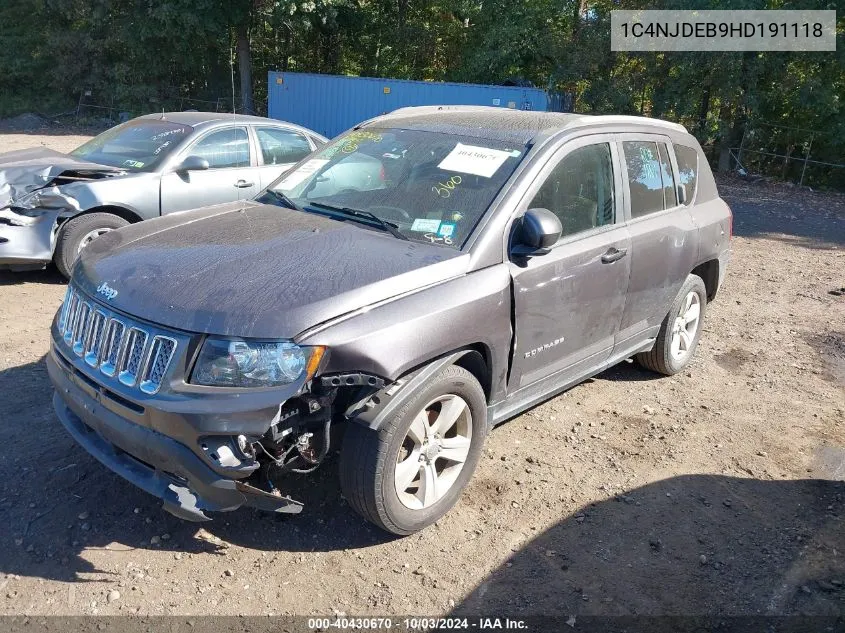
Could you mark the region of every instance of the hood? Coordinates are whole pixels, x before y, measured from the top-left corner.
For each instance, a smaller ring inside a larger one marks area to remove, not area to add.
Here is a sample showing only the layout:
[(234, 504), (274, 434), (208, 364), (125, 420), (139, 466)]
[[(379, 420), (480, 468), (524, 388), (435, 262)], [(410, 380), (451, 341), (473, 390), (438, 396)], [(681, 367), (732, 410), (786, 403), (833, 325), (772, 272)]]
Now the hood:
[[(73, 200), (62, 198), (57, 186), (83, 179), (94, 179), (122, 173), (120, 169), (87, 161), (43, 147), (0, 153), (0, 210), (37, 190), (45, 190), (37, 194), (38, 200), (33, 199), (20, 202), (20, 206), (45, 206), (49, 208), (56, 206), (74, 207)], [(53, 195), (58, 196), (57, 200), (50, 199)], [(68, 179), (63, 182), (62, 177)]]
[[(363, 307), (466, 273), (470, 256), (445, 247), (400, 240), (386, 233), (312, 214), (254, 202), (239, 202), (175, 214), (129, 226), (103, 235), (84, 250), (72, 276), (82, 290), (120, 311), (165, 326), (193, 332), (253, 338), (292, 338), (308, 328)], [(96, 291), (105, 282), (111, 299)]]

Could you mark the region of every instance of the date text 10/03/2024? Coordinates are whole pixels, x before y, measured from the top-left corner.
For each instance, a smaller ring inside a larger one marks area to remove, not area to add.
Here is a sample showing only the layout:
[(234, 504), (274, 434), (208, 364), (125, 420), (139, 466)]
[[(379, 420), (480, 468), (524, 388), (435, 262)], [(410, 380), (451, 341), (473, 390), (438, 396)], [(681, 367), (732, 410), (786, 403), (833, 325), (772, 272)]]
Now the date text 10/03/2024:
[(415, 617), (394, 620), (390, 618), (360, 618), (335, 617), (331, 618), (308, 618), (308, 628), (322, 631), (334, 629), (339, 630), (390, 630), (395, 628), (408, 631), (459, 630), (526, 630), (528, 627), (525, 621), (520, 619), (488, 617), (464, 618), (437, 618)]

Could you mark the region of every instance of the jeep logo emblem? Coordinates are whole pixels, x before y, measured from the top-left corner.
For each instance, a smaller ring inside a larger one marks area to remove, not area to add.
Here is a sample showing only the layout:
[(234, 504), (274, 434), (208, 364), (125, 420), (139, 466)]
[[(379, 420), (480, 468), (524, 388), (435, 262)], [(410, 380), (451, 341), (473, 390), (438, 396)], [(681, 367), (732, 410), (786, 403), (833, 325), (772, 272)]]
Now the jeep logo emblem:
[(118, 295), (118, 291), (112, 288), (104, 281), (100, 286), (97, 287), (97, 292), (109, 300), (114, 299)]

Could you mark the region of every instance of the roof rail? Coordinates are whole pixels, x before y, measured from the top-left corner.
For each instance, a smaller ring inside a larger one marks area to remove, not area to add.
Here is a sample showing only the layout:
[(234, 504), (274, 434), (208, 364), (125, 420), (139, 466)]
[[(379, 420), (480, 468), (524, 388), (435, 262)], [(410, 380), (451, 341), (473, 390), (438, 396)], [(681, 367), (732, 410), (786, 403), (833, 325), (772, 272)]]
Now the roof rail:
[(387, 114), (390, 115), (397, 114), (422, 113), (444, 111), (491, 111), (493, 110), (500, 111), (504, 109), (500, 107), (477, 105), (423, 105), (419, 106), (407, 106), (396, 109)]
[(676, 123), (654, 118), (646, 117), (623, 115), (584, 115), (571, 123), (566, 127), (578, 127), (592, 125), (599, 123), (621, 123), (647, 125), (653, 125), (659, 127), (664, 127), (681, 132), (688, 133), (688, 131), (683, 125)]

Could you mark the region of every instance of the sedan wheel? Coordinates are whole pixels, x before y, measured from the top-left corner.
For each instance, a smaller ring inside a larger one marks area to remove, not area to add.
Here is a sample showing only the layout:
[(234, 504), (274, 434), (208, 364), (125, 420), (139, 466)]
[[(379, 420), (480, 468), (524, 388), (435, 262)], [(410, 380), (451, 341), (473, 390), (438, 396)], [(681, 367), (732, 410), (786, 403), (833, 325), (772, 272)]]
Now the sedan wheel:
[(61, 226), (58, 235), (53, 259), (58, 269), (66, 278), (70, 278), (74, 264), (84, 249), (88, 246), (98, 237), (115, 229), (128, 225), (128, 221), (114, 214), (103, 212), (93, 212), (79, 215), (68, 220)]
[(97, 237), (112, 230), (111, 228), (99, 228), (89, 232), (82, 237), (79, 243), (77, 250), (77, 255), (92, 241)]

